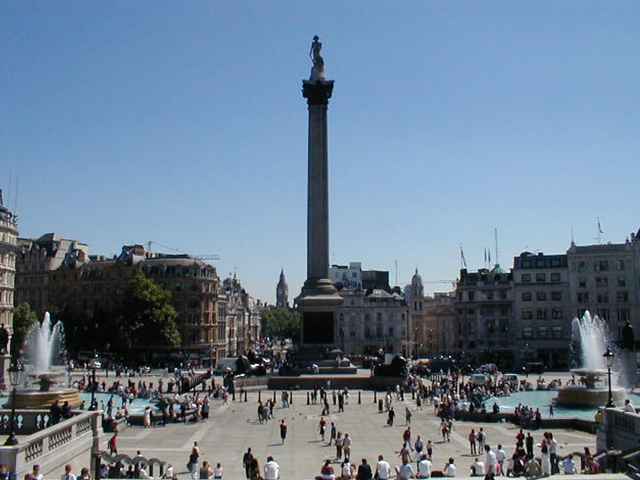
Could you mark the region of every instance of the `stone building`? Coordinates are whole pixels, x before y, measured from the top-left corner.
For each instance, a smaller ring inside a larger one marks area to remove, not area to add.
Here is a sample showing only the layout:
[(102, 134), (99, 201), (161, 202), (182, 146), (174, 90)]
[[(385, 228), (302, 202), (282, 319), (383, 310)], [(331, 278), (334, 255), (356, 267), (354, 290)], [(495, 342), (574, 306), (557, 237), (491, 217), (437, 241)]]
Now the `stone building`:
[(48, 308), (49, 272), (56, 270), (65, 262), (77, 262), (81, 264), (89, 262), (89, 250), (87, 245), (76, 240), (63, 239), (54, 233), (47, 233), (36, 239), (19, 238), (16, 265), (16, 291), (15, 304), (28, 303), (40, 319)]
[(429, 347), (430, 343), (429, 338), (429, 326), (427, 325), (425, 313), (425, 301), (426, 301), (422, 279), (417, 269), (412, 277), (411, 284), (405, 287), (404, 292), (406, 302), (409, 312), (410, 320), (412, 327), (410, 334), (412, 345), (411, 353), (415, 356), (421, 356), (430, 353)]
[(455, 350), (471, 362), (489, 362), (511, 366), (513, 361), (514, 349), (512, 323), (513, 288), (513, 278), (511, 273), (503, 271), (497, 264), (492, 270), (486, 269), (471, 272), (466, 269), (461, 270), (455, 293), (455, 306), (460, 324), (460, 332)]
[(4, 326), (11, 334), (13, 325), (14, 294), (16, 270), (16, 254), (18, 234), (17, 221), (16, 216), (4, 204), (2, 190), (0, 190), (0, 324)]
[(288, 291), (288, 287), (283, 269), (282, 268), (276, 290), (276, 308), (289, 308)]
[(557, 369), (569, 367), (569, 348), (571, 336), (571, 322), (574, 315), (570, 303), (570, 282), (567, 255), (548, 255), (524, 252), (519, 256), (514, 258), (513, 277), (513, 335), (518, 341), (518, 346), (515, 350), (517, 363), (523, 363), (527, 361), (541, 361), (548, 367)]
[(434, 354), (444, 354), (454, 352), (460, 326), (455, 306), (455, 301), (456, 297), (454, 292), (435, 292), (433, 297), (426, 297), (424, 304), (424, 334), (420, 338), (415, 340), (421, 342), (417, 347), (418, 352), (426, 352)]
[(249, 295), (235, 275), (223, 280), (220, 299), (224, 306), (224, 318), (226, 333), (226, 356), (231, 357), (247, 354), (248, 350), (253, 350), (260, 337), (261, 314), (263, 306), (261, 302)]
[[(176, 321), (182, 340), (181, 347), (170, 352), (163, 349), (153, 352), (157, 357), (187, 360), (197, 364), (209, 365), (219, 356), (216, 350), (218, 326), (217, 322), (219, 282), (215, 268), (195, 258), (184, 255), (149, 254), (141, 245), (125, 245), (118, 256), (111, 258), (92, 256), (89, 262), (80, 262), (80, 256), (71, 251), (59, 267), (49, 272), (48, 304), (46, 308), (61, 316), (67, 308), (92, 318), (99, 312), (107, 313), (115, 309), (128, 282), (138, 269), (171, 293), (173, 305), (177, 313)], [(144, 346), (152, 351), (154, 346)]]
[(362, 266), (361, 262), (351, 262), (347, 265), (332, 265), (329, 269), (329, 278), (338, 288), (353, 289), (363, 288), (362, 285)]
[(627, 320), (631, 321), (636, 331), (640, 331), (640, 313), (637, 309), (640, 305), (640, 275), (638, 255), (640, 251), (640, 242), (637, 236), (632, 234), (631, 238), (624, 243), (614, 243), (580, 246), (572, 244), (567, 253), (569, 269), (570, 301), (573, 316), (581, 316), (585, 309), (607, 321), (611, 332), (619, 338), (621, 337), (621, 330)]
[(406, 356), (412, 354), (412, 344), (410, 338), (411, 327), (409, 311), (402, 295), (396, 293), (392, 294), (383, 289), (376, 289), (369, 291), (361, 289), (341, 289), (338, 294), (345, 300), (335, 309), (335, 316), (337, 323), (337, 338), (335, 344), (347, 354), (372, 354), (382, 348), (389, 353), (400, 353)]

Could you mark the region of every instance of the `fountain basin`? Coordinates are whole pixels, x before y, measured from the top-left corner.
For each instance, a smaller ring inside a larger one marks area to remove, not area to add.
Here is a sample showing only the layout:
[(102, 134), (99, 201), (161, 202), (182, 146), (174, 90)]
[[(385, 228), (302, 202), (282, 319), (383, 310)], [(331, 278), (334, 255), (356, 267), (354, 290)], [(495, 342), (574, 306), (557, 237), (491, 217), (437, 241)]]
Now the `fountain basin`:
[[(608, 389), (604, 388), (595, 389), (576, 386), (574, 387), (571, 386), (562, 388), (558, 391), (558, 395), (555, 400), (555, 404), (559, 406), (576, 407), (580, 408), (591, 407), (600, 407), (604, 406), (608, 403), (609, 397)], [(613, 401), (617, 406), (621, 406), (626, 398), (626, 393), (624, 389), (620, 388), (612, 388), (612, 397)]]
[[(47, 391), (42, 391), (34, 389), (21, 390), (17, 390), (15, 396), (15, 409), (49, 409), (57, 399), (61, 407), (66, 401), (73, 410), (79, 408), (82, 402), (79, 391), (71, 388), (55, 388)], [(3, 407), (12, 409), (14, 396), (10, 394), (7, 402)]]

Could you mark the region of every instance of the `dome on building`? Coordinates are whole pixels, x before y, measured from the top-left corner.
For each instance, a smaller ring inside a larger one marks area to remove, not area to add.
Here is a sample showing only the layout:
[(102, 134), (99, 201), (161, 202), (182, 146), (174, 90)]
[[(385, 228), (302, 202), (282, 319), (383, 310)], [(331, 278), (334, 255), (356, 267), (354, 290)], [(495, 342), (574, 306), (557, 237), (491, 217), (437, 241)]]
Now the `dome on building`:
[(424, 290), (422, 278), (418, 272), (417, 267), (411, 281), (411, 289), (414, 297), (420, 297), (424, 295)]

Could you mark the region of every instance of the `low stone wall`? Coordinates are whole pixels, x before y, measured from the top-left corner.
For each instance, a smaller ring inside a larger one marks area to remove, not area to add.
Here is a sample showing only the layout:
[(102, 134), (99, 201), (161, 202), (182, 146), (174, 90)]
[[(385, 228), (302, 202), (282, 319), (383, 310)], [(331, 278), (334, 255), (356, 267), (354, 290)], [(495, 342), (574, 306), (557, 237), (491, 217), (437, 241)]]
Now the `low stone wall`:
[[(96, 411), (92, 412), (77, 412), (73, 417), (20, 440), (19, 444), (15, 446), (0, 446), (0, 464), (8, 465), (11, 470), (16, 472), (16, 478), (23, 478), (25, 474), (31, 471), (34, 464), (40, 465), (41, 471), (46, 478), (49, 473), (61, 468), (75, 458), (94, 449), (98, 449), (102, 433), (101, 412)], [(24, 413), (20, 411), (16, 413)]]
[(614, 408), (606, 408), (604, 411), (604, 427), (599, 434), (599, 440), (609, 449), (628, 450), (640, 447), (640, 415), (636, 413), (626, 412), (620, 409)]
[[(594, 434), (597, 432), (598, 426), (596, 422), (575, 418), (547, 418), (541, 420), (540, 429), (572, 429)], [(456, 420), (473, 422), (488, 423), (504, 421), (518, 425), (520, 425), (520, 420), (512, 413), (502, 413), (494, 414), (489, 412), (485, 413), (477, 412), (470, 413), (464, 411), (456, 412)], [(522, 427), (531, 428), (531, 424)]]

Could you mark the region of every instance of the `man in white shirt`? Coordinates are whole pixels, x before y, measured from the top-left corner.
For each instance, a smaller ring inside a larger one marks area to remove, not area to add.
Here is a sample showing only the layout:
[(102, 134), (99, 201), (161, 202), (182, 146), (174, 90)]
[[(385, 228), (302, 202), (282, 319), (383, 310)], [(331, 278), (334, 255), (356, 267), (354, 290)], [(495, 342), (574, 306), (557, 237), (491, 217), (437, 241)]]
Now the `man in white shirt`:
[(486, 473), (490, 473), (497, 476), (497, 457), (495, 453), (491, 449), (489, 445), (485, 445), (485, 459)]
[(482, 462), (477, 458), (475, 458), (474, 462), (471, 466), (471, 476), (480, 476), (484, 477), (485, 473), (485, 464)]
[(415, 473), (412, 465), (408, 463), (407, 459), (405, 458), (402, 465), (398, 467), (397, 472), (397, 480), (409, 480), (415, 477)]
[(623, 407), (624, 412), (635, 413), (636, 413), (635, 408), (628, 398), (625, 401), (624, 409)]
[(76, 480), (76, 476), (72, 473), (72, 469), (71, 465), (67, 464), (66, 466), (65, 464), (65, 473), (66, 474), (62, 475), (61, 480)]
[(432, 463), (429, 461), (426, 453), (422, 453), (421, 458), (417, 465), (418, 469), (417, 478), (422, 479), (429, 478), (431, 477)]
[(389, 463), (385, 461), (382, 455), (378, 455), (378, 461), (376, 469), (377, 478), (380, 480), (391, 480), (391, 467)]
[(264, 480), (279, 480), (280, 476), (279, 471), (279, 466), (274, 460), (272, 456), (268, 456), (264, 468)]
[(454, 466), (454, 461), (453, 457), (450, 457), (448, 462), (444, 469), (444, 474), (448, 477), (456, 477), (456, 474), (457, 470), (455, 464)]

